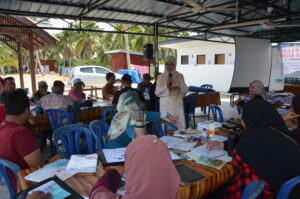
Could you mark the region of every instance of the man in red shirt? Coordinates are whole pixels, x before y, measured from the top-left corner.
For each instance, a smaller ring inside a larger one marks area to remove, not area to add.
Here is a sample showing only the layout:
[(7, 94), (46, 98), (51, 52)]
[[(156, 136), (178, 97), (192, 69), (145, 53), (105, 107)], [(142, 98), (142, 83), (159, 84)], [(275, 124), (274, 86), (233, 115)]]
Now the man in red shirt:
[[(24, 124), (26, 124), (30, 116), (30, 112), (29, 107), (30, 103), (26, 93), (21, 89), (16, 89), (15, 91), (3, 93), (3, 98), (5, 106), (5, 112), (6, 116), (5, 120), (1, 122), (0, 129), (0, 157), (8, 160), (15, 163), (21, 167), (21, 169), (24, 169), (32, 167), (41, 166), (45, 163), (44, 162), (42, 155), (36, 141), (34, 134), (30, 129), (23, 127)], [(13, 183), (16, 189), (16, 181), (11, 172), (10, 177)]]

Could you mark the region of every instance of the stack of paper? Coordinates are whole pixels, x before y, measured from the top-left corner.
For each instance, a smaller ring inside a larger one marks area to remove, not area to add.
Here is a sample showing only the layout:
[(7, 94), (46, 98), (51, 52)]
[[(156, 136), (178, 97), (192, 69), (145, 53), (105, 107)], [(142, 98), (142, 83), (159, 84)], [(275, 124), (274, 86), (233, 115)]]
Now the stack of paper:
[(80, 172), (96, 172), (97, 163), (98, 159), (98, 154), (90, 154), (88, 155), (72, 155), (67, 166), (67, 171), (75, 171), (79, 173)]
[(40, 182), (56, 175), (58, 177), (63, 181), (67, 180), (70, 177), (76, 174), (76, 171), (67, 171), (66, 168), (68, 161), (67, 159), (61, 159), (49, 164), (42, 168), (33, 172), (25, 177), (25, 179), (31, 181), (36, 182)]
[(207, 148), (207, 144), (203, 144), (205, 145), (202, 145), (191, 150), (194, 152), (199, 154), (200, 155), (209, 156), (207, 157), (215, 158), (226, 154), (226, 151), (222, 150), (210, 150), (210, 152)]
[(177, 138), (169, 136), (164, 136), (159, 139), (164, 142), (168, 147), (169, 148), (175, 149), (179, 150), (188, 151), (194, 148), (197, 143), (197, 141), (195, 142), (188, 142), (183, 139), (179, 138)]
[(211, 167), (218, 169), (220, 169), (227, 163), (221, 160), (209, 157), (202, 155), (199, 154), (193, 151), (190, 152), (185, 154), (189, 157), (195, 161), (196, 163)]

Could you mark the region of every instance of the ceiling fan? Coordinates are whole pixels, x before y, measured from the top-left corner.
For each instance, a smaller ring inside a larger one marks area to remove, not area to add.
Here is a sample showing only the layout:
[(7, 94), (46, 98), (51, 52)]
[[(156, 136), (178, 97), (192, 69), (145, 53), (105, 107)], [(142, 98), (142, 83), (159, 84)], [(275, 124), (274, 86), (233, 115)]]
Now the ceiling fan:
[(195, 12), (203, 13), (206, 12), (224, 12), (226, 11), (237, 12), (241, 10), (238, 8), (227, 8), (215, 7), (211, 8), (207, 7), (209, 8), (203, 6), (202, 3), (194, 1), (195, 0), (183, 0), (183, 2), (191, 6), (192, 7), (192, 11)]

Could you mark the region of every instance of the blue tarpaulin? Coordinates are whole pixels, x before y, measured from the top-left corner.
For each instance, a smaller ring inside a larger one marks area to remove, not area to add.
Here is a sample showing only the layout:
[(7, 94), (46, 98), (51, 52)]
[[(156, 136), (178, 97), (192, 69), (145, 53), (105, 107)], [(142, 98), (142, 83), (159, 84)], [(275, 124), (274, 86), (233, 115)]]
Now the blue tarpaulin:
[(132, 69), (133, 70), (129, 70), (121, 69), (120, 71), (119, 69), (117, 73), (122, 74), (129, 74), (131, 76), (133, 83), (138, 83), (142, 82), (142, 77), (140, 72), (136, 70)]

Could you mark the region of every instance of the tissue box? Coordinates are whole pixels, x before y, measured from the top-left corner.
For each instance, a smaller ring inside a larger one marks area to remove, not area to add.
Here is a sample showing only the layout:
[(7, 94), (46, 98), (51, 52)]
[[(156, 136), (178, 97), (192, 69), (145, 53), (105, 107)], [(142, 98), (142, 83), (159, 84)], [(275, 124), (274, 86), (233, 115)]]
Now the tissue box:
[(204, 127), (205, 128), (208, 130), (208, 126), (209, 124), (213, 124), (215, 128), (219, 128), (223, 126), (222, 125), (220, 122), (210, 121), (205, 121), (207, 122), (202, 122), (197, 124), (197, 129), (201, 131)]

